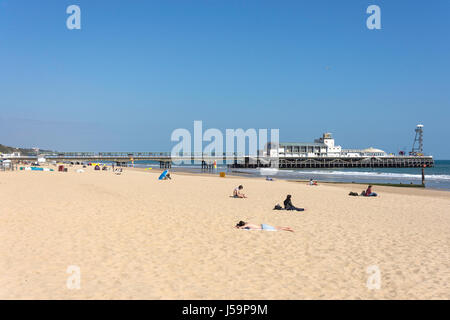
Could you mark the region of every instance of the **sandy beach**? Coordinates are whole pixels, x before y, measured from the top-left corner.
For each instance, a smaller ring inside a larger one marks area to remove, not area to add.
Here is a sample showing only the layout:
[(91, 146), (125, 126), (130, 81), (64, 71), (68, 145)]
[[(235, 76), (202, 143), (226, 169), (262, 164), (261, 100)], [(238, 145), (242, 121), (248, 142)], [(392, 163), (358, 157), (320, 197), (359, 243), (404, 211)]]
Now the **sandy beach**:
[[(157, 181), (159, 172), (127, 169), (120, 175), (87, 167), (85, 173), (76, 173), (74, 167), (67, 172), (0, 172), (0, 299), (450, 299), (450, 192), (409, 188), (373, 187), (380, 197), (374, 198), (348, 196), (349, 191), (360, 192), (365, 186), (322, 184), (316, 187), (300, 183), (281, 181), (268, 182), (263, 179), (205, 175), (173, 174), (173, 180)], [(239, 220), (292, 227), (296, 232), (274, 232), (238, 230), (233, 227)], [(281, 203), (287, 194), (291, 194), (294, 205), (307, 208), (305, 212), (273, 211), (274, 204)], [(79, 266), (81, 274), (80, 289), (67, 289), (68, 266)], [(368, 289), (369, 266), (380, 268), (380, 289)], [(248, 199), (230, 198), (233, 188), (242, 183)]]

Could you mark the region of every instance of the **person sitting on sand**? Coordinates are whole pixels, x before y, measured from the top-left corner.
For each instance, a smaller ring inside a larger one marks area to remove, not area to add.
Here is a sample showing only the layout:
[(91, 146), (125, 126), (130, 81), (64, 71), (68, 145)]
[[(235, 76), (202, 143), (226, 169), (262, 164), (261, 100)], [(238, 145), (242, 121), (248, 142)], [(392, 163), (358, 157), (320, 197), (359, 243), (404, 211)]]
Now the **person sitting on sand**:
[(284, 206), (285, 210), (290, 210), (303, 211), (306, 209), (302, 208), (298, 208), (293, 205), (291, 199), (291, 195), (287, 195), (287, 197), (284, 201)]
[(251, 224), (247, 222), (241, 221), (240, 222), (236, 224), (236, 228), (240, 229), (251, 230), (255, 230), (274, 231), (287, 231), (294, 232), (294, 230), (293, 229), (289, 227), (277, 226), (274, 227), (266, 224)]
[(377, 193), (373, 192), (372, 191), (372, 185), (371, 186), (370, 184), (365, 192), (365, 196), (372, 196), (376, 197), (377, 195)]
[(315, 181), (312, 179), (310, 179), (309, 184), (309, 185), (313, 185), (317, 186), (317, 181)]
[(244, 186), (240, 185), (234, 189), (233, 193), (233, 197), (238, 198), (246, 198), (245, 194), (241, 193), (241, 190), (244, 188), (242, 187)]

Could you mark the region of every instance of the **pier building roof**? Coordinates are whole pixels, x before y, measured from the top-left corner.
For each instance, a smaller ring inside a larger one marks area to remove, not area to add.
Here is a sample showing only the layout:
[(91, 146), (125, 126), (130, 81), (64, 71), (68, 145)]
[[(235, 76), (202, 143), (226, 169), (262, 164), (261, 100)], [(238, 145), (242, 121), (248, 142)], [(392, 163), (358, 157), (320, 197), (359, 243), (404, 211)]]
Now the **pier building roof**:
[(363, 152), (370, 153), (385, 153), (385, 151), (371, 147), (369, 148), (362, 150)]
[(279, 145), (283, 147), (286, 146), (311, 146), (324, 147), (328, 146), (324, 143), (295, 143), (283, 142)]

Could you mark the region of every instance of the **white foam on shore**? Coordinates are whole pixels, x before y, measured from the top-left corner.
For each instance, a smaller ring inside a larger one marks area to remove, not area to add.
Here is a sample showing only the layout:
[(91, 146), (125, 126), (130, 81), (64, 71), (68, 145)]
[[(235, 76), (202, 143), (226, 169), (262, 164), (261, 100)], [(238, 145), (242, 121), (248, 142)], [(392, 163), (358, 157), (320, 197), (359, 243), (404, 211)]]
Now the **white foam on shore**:
[[(391, 178), (405, 179), (403, 178), (414, 179), (421, 179), (421, 174), (410, 174), (379, 172), (366, 172), (344, 171), (290, 171), (292, 170), (286, 171), (283, 170), (282, 172), (292, 173), (295, 175), (305, 175), (309, 174), (326, 175), (349, 176), (360, 177), (369, 177), (388, 178), (393, 179)], [(444, 175), (426, 174), (426, 179), (443, 180), (450, 180), (450, 175)]]
[[(302, 177), (319, 176), (328, 177), (332, 176), (338, 178), (340, 177), (349, 179), (352, 178), (369, 178), (384, 179), (413, 180), (421, 180), (422, 177), (421, 174), (399, 173), (381, 172), (350, 171), (324, 170), (323, 171), (319, 170), (288, 170), (282, 169), (277, 172), (277, 176), (286, 178), (293, 177)], [(425, 178), (428, 180), (440, 181), (444, 181), (446, 182), (450, 181), (450, 175), (440, 174), (426, 174)], [(255, 169), (239, 168), (234, 172), (245, 172), (259, 174), (263, 173), (259, 169)]]

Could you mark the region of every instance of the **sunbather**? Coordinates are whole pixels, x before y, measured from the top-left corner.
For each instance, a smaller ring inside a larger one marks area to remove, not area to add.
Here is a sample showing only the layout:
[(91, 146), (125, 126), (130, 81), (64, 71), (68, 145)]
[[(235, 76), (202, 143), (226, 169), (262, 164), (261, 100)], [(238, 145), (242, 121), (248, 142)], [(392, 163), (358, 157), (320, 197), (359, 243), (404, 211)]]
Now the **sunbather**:
[(240, 229), (253, 230), (275, 231), (287, 231), (294, 232), (293, 228), (288, 227), (276, 226), (275, 227), (265, 224), (251, 224), (247, 222), (241, 221), (240, 222), (236, 224), (236, 228)]

